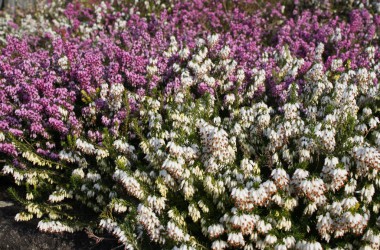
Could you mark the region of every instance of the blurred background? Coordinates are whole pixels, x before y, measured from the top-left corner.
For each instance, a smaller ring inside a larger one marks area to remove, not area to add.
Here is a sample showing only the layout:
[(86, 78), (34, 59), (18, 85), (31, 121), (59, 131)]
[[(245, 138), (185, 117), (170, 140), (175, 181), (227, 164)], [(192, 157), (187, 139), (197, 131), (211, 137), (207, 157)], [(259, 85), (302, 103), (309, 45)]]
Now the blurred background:
[(39, 2), (42, 0), (0, 0), (0, 9), (5, 10), (13, 11), (17, 8), (24, 9), (31, 9), (35, 8), (37, 2)]

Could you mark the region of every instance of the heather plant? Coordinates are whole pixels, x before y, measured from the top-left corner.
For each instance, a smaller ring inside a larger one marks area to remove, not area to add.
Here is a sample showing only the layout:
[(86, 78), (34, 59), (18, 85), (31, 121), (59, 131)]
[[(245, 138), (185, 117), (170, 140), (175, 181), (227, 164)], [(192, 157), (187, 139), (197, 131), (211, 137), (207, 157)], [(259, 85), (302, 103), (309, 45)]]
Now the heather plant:
[[(375, 190), (379, 187), (377, 146), (376, 142), (378, 118), (372, 115), (373, 104), (378, 94), (378, 89), (369, 73), (362, 70), (354, 71), (347, 69), (336, 80), (336, 72), (323, 71), (317, 58), (312, 68), (308, 71), (305, 86), (311, 90), (299, 93), (297, 85), (291, 84), (287, 92), (286, 102), (281, 108), (272, 107), (264, 100), (254, 102), (221, 97), (230, 95), (234, 97), (234, 91), (225, 93), (221, 84), (213, 94), (208, 93), (197, 99), (191, 91), (191, 86), (181, 85), (174, 95), (152, 98), (146, 96), (140, 109), (140, 124), (136, 120), (134, 129), (141, 141), (135, 153), (141, 150), (144, 165), (133, 171), (133, 163), (118, 164), (113, 178), (122, 184), (127, 195), (137, 199), (136, 205), (131, 205), (128, 198), (115, 199), (108, 208), (114, 213), (101, 220), (100, 225), (121, 238), (129, 246), (130, 225), (123, 226), (124, 214), (133, 214), (136, 224), (143, 227), (143, 232), (153, 241), (174, 249), (203, 248), (221, 249), (230, 248), (320, 249), (331, 247), (353, 248), (378, 247), (378, 226), (377, 205), (367, 207), (374, 197)], [(200, 52), (207, 48), (201, 45)], [(358, 235), (363, 235), (360, 242)]]
[(0, 153), (5, 162), (1, 173), (11, 176), (20, 188), (9, 191), (25, 209), (15, 216), (18, 221), (39, 219), (38, 228), (46, 232), (71, 232), (84, 229), (95, 233), (110, 232), (127, 249), (145, 249), (147, 242), (169, 249), (378, 249), (380, 240), (379, 229), (380, 224), (378, 191), (380, 187), (379, 122), (379, 16), (374, 9), (375, 3), (363, 3), (359, 9), (350, 9), (348, 14), (336, 15), (337, 1), (324, 4), (317, 8), (300, 3), (273, 3), (276, 8), (262, 8), (265, 4), (259, 1), (246, 2), (247, 9), (238, 1), (165, 1), (165, 5), (153, 5), (149, 2), (113, 2), (97, 4), (54, 2), (47, 7), (23, 20), (18, 28), (14, 23), (9, 27), (0, 58)]

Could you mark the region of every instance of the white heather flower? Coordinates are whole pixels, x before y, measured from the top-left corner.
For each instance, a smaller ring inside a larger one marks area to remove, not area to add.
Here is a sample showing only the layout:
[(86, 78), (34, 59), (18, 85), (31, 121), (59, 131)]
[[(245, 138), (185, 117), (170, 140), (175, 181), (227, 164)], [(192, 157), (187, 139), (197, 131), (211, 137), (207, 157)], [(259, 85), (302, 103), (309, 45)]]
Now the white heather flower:
[(282, 217), (277, 223), (276, 228), (281, 229), (283, 229), (285, 231), (290, 231), (292, 224), (291, 220), (287, 219), (284, 217)]
[(290, 120), (296, 119), (299, 115), (298, 113), (299, 105), (298, 103), (286, 103), (283, 107), (284, 111), (284, 115), (285, 119)]
[(209, 211), (209, 209), (207, 205), (201, 200), (198, 202), (198, 205), (200, 208), (204, 213), (208, 213)]
[(218, 224), (214, 224), (216, 225), (212, 225), (208, 227), (208, 233), (210, 238), (216, 238), (218, 237), (225, 232), (225, 230), (223, 226), (224, 225)]
[(317, 204), (315, 203), (309, 203), (306, 207), (304, 211), (304, 214), (307, 215), (312, 215), (317, 209)]
[(175, 247), (171, 250), (197, 250), (195, 248), (184, 244), (183, 244), (179, 247)]
[(101, 227), (102, 227), (109, 231), (113, 231), (111, 230), (117, 225), (115, 221), (114, 223), (111, 219), (107, 218), (109, 219), (102, 219), (99, 224), (100, 226)]
[(14, 172), (14, 171), (13, 167), (9, 166), (10, 165), (5, 165), (3, 168), (2, 172), (4, 172), (2, 173), (6, 175), (9, 174), (13, 174)]
[(264, 240), (266, 244), (271, 245), (272, 245), (277, 242), (277, 237), (275, 235), (267, 234)]
[(38, 227), (40, 231), (45, 232), (56, 233), (67, 232), (72, 233), (75, 231), (77, 231), (77, 229), (64, 224), (58, 221), (40, 221), (37, 227)]
[(202, 38), (198, 38), (196, 41), (196, 46), (199, 47), (203, 46), (205, 44), (205, 40)]
[(207, 123), (203, 120), (198, 121), (198, 126), (200, 130), (200, 134), (203, 147), (204, 159), (207, 171), (212, 173), (217, 171), (223, 165), (232, 161), (235, 157), (235, 152), (229, 143), (228, 136), (227, 132), (223, 129), (219, 129)]
[(5, 137), (3, 133), (1, 131), (0, 134), (0, 142), (3, 142), (5, 139)]
[(232, 105), (235, 101), (235, 96), (232, 92), (231, 94), (227, 94), (224, 99), (225, 104), (228, 105)]
[(183, 187), (182, 185), (183, 189), (182, 188), (184, 195), (184, 196), (186, 200), (190, 200), (193, 196), (195, 192), (195, 189), (193, 185), (188, 181), (182, 181)]
[(367, 117), (371, 115), (372, 113), (372, 109), (368, 107), (364, 107), (366, 108), (363, 108), (362, 112), (365, 117)]
[(127, 192), (131, 195), (139, 199), (142, 199), (144, 196), (144, 192), (141, 187), (139, 182), (133, 177), (130, 176), (125, 172), (119, 169), (117, 169), (113, 175), (113, 177), (116, 181), (120, 181), (123, 185)]
[(182, 72), (181, 77), (181, 83), (182, 83), (184, 87), (189, 87), (193, 85), (194, 84), (194, 80), (190, 74), (189, 71), (185, 70), (186, 71)]
[(380, 245), (380, 234), (377, 233), (377, 235), (372, 229), (368, 229), (364, 234), (362, 238), (362, 240), (369, 242), (371, 247), (374, 249), (379, 249)]
[(254, 246), (251, 244), (247, 244), (244, 246), (244, 250), (254, 250)]
[(95, 192), (92, 190), (88, 190), (87, 193), (87, 197), (90, 198), (95, 196)]
[(344, 188), (345, 194), (352, 194), (354, 193), (356, 189), (357, 181), (354, 179), (350, 179), (348, 183), (346, 184)]
[(280, 196), (282, 195), (276, 194), (272, 196), (271, 199), (274, 203), (282, 207), (283, 205), (284, 207), (284, 201), (282, 197)]
[(284, 169), (280, 168), (277, 168), (273, 170), (271, 174), (271, 178), (275, 181), (274, 182), (278, 188), (282, 189), (282, 188), (287, 186), (289, 183), (289, 176)]
[(214, 241), (212, 244), (211, 249), (214, 250), (223, 250), (227, 248), (228, 246), (227, 242), (220, 240), (216, 240), (218, 241)]
[(229, 232), (227, 241), (230, 246), (237, 247), (241, 247), (245, 245), (245, 242), (242, 233), (230, 233)]
[(362, 163), (363, 165), (372, 169), (380, 170), (380, 153), (376, 148), (370, 147), (354, 147), (352, 151), (353, 156), (357, 161)]
[(155, 75), (158, 71), (158, 69), (156, 65), (157, 64), (157, 60), (154, 60), (150, 59), (149, 65), (146, 67), (148, 75), (151, 76)]
[(357, 201), (356, 197), (346, 197), (348, 198), (344, 198), (341, 202), (343, 209), (347, 210), (351, 208), (356, 206), (358, 203), (358, 199)]
[(72, 194), (61, 188), (62, 189), (58, 189), (60, 190), (55, 191), (50, 195), (48, 200), (53, 203), (62, 201), (63, 200), (66, 198), (72, 198)]
[(241, 204), (239, 203), (244, 203), (248, 201), (249, 193), (248, 189), (244, 188), (233, 188), (231, 192), (231, 198), (237, 202), (235, 203)]
[(184, 101), (184, 94), (181, 92), (177, 93), (177, 94), (175, 98), (175, 102), (178, 103), (183, 103)]
[(298, 250), (310, 250), (308, 249), (317, 250), (324, 250), (319, 242), (310, 242), (303, 240), (300, 241), (298, 241), (295, 248)]
[(137, 214), (137, 219), (139, 222), (145, 229), (150, 237), (150, 239), (156, 242), (160, 241), (160, 235), (163, 228), (163, 227), (160, 222), (155, 213), (149, 208), (141, 204), (139, 204), (137, 209), (138, 215)]
[(325, 129), (321, 130), (322, 124), (319, 123), (316, 127), (315, 130), (315, 134), (328, 151), (331, 152), (335, 149), (336, 144), (335, 137), (335, 132), (336, 134), (335, 128), (330, 126), (326, 126)]
[(264, 222), (266, 221), (260, 220), (256, 223), (256, 225), (257, 231), (262, 234), (265, 234), (272, 229), (272, 225), (269, 223)]
[(70, 163), (74, 163), (75, 162), (75, 158), (73, 156), (72, 152), (67, 152), (63, 150), (61, 152), (60, 150), (59, 157), (60, 159), (64, 161), (66, 161)]
[(176, 73), (180, 72), (181, 68), (179, 64), (175, 63), (174, 63), (172, 67), (173, 67), (173, 71)]
[(164, 52), (164, 56), (169, 58), (170, 57), (178, 51), (178, 43), (175, 37), (173, 36), (171, 36), (170, 39), (170, 45), (167, 51)]
[(135, 147), (127, 143), (120, 139), (113, 141), (113, 145), (115, 149), (122, 153), (129, 154), (133, 154), (134, 150), (135, 152)]
[(373, 195), (375, 194), (375, 189), (373, 184), (370, 184), (370, 185), (363, 187), (361, 191), (360, 192), (361, 196), (361, 200), (368, 204), (371, 203)]
[(95, 190), (99, 191), (100, 189), (101, 191), (101, 186), (97, 183), (95, 184), (93, 185), (95, 186), (93, 186)]
[(326, 213), (325, 215), (321, 215), (317, 217), (317, 229), (322, 238), (329, 242), (330, 238), (331, 238), (330, 233), (332, 233), (333, 229), (333, 224), (334, 222), (330, 216), (330, 213)]
[(281, 244), (276, 244), (274, 249), (277, 250), (286, 250), (289, 249), (285, 246), (287, 245)]
[(197, 222), (201, 217), (200, 211), (197, 209), (196, 204), (192, 204), (194, 203), (190, 204), (188, 208), (190, 217), (191, 217), (194, 222)]
[(30, 151), (27, 151), (22, 153), (22, 157), (23, 157), (33, 164), (34, 165), (41, 166), (45, 166), (46, 164), (46, 162), (41, 160), (38, 156), (38, 155)]
[(299, 161), (302, 162), (312, 161), (310, 151), (306, 149), (301, 149), (299, 152)]
[(242, 83), (244, 81), (245, 77), (245, 73), (243, 69), (238, 69), (237, 72), (237, 76), (236, 74), (237, 80), (238, 82)]
[(219, 34), (212, 34), (214, 35), (209, 35), (207, 38), (207, 40), (209, 48), (210, 48), (214, 47), (217, 43), (219, 39)]
[(241, 168), (244, 172), (246, 178), (252, 175), (252, 174), (256, 175), (260, 174), (260, 168), (259, 168), (257, 163), (250, 160), (246, 158), (245, 158), (241, 161), (240, 166)]
[(33, 214), (32, 213), (24, 212), (19, 212), (21, 213), (17, 213), (15, 216), (15, 221), (28, 221), (32, 219), (33, 218)]
[(296, 244), (296, 241), (294, 237), (293, 236), (289, 236), (285, 238), (283, 238), (283, 241), (288, 249), (294, 248)]
[(94, 145), (91, 144), (82, 140), (79, 137), (76, 141), (76, 147), (81, 151), (86, 154), (90, 154), (90, 155), (95, 153), (95, 149)]
[(184, 48), (179, 51), (179, 55), (182, 60), (184, 60), (188, 58), (190, 54), (190, 51), (188, 47), (186, 47)]
[(113, 209), (114, 209), (115, 212), (119, 213), (123, 213), (127, 211), (128, 209), (128, 207), (123, 204), (119, 202), (115, 202), (114, 205)]
[(66, 56), (62, 56), (64, 57), (61, 57), (58, 61), (59, 66), (63, 69), (65, 70), (68, 69), (69, 65), (69, 62), (67, 57)]
[(301, 182), (309, 176), (309, 172), (306, 170), (300, 169), (296, 169), (296, 170), (293, 175), (291, 183), (297, 186), (301, 184)]
[[(63, 116), (61, 117), (67, 117), (68, 115), (68, 111), (62, 107), (60, 106), (58, 109), (59, 113)], [(1, 134), (0, 136), (0, 142), (1, 140)]]
[(236, 214), (234, 215), (230, 218), (230, 222), (232, 226), (232, 227), (237, 229), (241, 227), (242, 227), (243, 223), (244, 217)]
[(147, 199), (149, 206), (150, 207), (159, 214), (165, 209), (165, 204), (166, 198), (164, 197), (158, 197), (149, 195)]
[(95, 182), (101, 179), (101, 175), (97, 173), (89, 172), (88, 174), (87, 172), (86, 178), (92, 181), (93, 182)]
[[(216, 81), (215, 78), (207, 76), (206, 74), (203, 78), (203, 79), (208, 86), (212, 88), (216, 87), (215, 86)], [(232, 98), (234, 98), (233, 96)], [(230, 98), (231, 100), (231, 97)]]
[(342, 37), (341, 28), (336, 28), (331, 38), (332, 43), (333, 42), (337, 42), (341, 41)]
[(102, 149), (96, 149), (95, 152), (97, 161), (101, 161), (100, 160), (105, 158), (109, 156), (109, 154), (108, 150)]
[(257, 249), (264, 250), (267, 246), (265, 242), (266, 241), (261, 240), (257, 240), (256, 243), (256, 245), (255, 245)]
[(26, 194), (26, 199), (29, 200), (33, 200), (34, 198), (34, 197), (33, 193), (29, 192)]
[(109, 99), (108, 97), (110, 108), (111, 110), (116, 111), (120, 109), (122, 105), (122, 99), (125, 88), (124, 88), (123, 84), (117, 83), (116, 84), (112, 84), (109, 93)]
[(100, 227), (104, 228), (109, 232), (116, 236), (116, 237), (120, 242), (124, 244), (124, 248), (128, 250), (133, 250), (134, 248), (130, 243), (130, 241), (125, 233), (116, 222), (108, 218), (109, 219), (102, 219), (99, 224)]
[(176, 159), (178, 160), (172, 159), (169, 157), (168, 156), (162, 165), (162, 168), (169, 172), (169, 173), (173, 175), (173, 177), (177, 178), (179, 179), (182, 175), (184, 170), (183, 167), (184, 163), (185, 163), (183, 158), (179, 157)]
[(185, 237), (183, 230), (178, 227), (174, 222), (170, 221), (169, 221), (167, 225), (167, 230), (166, 228), (169, 237), (173, 240), (178, 242), (183, 240)]
[(379, 118), (377, 117), (371, 117), (368, 123), (370, 129), (373, 129), (377, 127), (379, 123)]
[(373, 203), (373, 208), (372, 208), (374, 213), (378, 214), (380, 210), (380, 204), (379, 203), (375, 203), (374, 205)]
[(324, 45), (323, 43), (319, 43), (316, 49), (315, 50), (315, 60), (317, 61), (321, 61), (322, 59), (322, 55), (324, 51)]
[(342, 59), (339, 58), (337, 59), (332, 60), (331, 66), (331, 70), (334, 71), (335, 71), (341, 67), (343, 66), (343, 62)]
[(225, 46), (221, 49), (219, 53), (221, 58), (224, 59), (225, 59), (229, 58), (230, 53), (230, 49), (229, 46), (225, 45), (227, 46)]
[(77, 176), (81, 178), (82, 180), (85, 176), (85, 172), (84, 174), (83, 168), (77, 168), (73, 170), (72, 174), (73, 176)]

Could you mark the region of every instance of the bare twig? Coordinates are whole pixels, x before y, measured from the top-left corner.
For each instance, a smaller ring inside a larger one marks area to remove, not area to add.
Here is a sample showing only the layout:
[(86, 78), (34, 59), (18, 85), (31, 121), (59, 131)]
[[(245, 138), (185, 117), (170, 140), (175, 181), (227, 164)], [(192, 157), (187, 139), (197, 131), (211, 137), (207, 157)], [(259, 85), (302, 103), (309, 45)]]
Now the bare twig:
[(85, 229), (85, 231), (89, 238), (95, 240), (95, 243), (98, 244), (103, 241), (106, 240), (110, 240), (114, 241), (117, 239), (110, 238), (100, 237), (96, 235), (89, 229)]

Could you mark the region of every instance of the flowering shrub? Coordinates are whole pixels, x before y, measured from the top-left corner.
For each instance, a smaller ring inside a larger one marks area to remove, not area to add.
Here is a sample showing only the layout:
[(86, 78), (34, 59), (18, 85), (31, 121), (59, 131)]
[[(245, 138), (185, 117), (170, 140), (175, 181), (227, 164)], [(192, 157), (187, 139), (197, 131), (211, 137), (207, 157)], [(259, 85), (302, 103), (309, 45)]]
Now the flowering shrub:
[(14, 219), (21, 221), (39, 218), (38, 229), (47, 232), (72, 232), (86, 228), (97, 232), (106, 231), (112, 234), (128, 249), (141, 249), (148, 242), (172, 249), (380, 249), (380, 199), (376, 193), (380, 188), (379, 74), (379, 40), (380, 18), (377, 4), (368, 1), (339, 15), (334, 14), (339, 2), (330, 2), (316, 8), (303, 2), (283, 5), (274, 3), (267, 8), (257, 9), (260, 1), (247, 1), (246, 6), (237, 1), (194, 1), (185, 2), (167, 1), (162, 5), (134, 2), (122, 4), (117, 1), (91, 6), (56, 2), (31, 16), (8, 22), (0, 60), (0, 153), (5, 162), (1, 173), (12, 176), (21, 189), (10, 189), (10, 194), (25, 207)]

